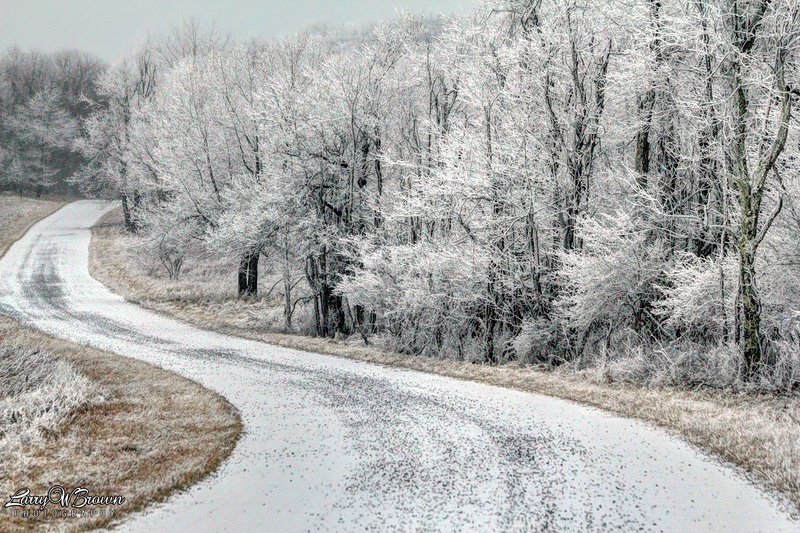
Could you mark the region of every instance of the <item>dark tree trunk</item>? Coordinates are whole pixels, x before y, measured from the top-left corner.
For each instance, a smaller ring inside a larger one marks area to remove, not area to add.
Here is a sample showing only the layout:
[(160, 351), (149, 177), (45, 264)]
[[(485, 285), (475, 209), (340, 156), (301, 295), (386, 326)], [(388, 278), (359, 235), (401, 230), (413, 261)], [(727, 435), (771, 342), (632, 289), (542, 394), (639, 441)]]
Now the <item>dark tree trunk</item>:
[(321, 283), (318, 296), (320, 311), (321, 322), (318, 329), (321, 336), (329, 336), (333, 337), (334, 333), (329, 323), (329, 297), (330, 291), (325, 283)]
[(751, 380), (757, 375), (761, 361), (761, 333), (760, 328), (761, 304), (755, 283), (756, 275), (754, 265), (754, 254), (742, 249), (740, 256), (741, 263), (740, 268), (740, 317), (739, 322), (741, 330), (741, 346), (743, 357), (743, 373), (746, 379)]
[(306, 277), (310, 286), (314, 292), (315, 331), (317, 336), (324, 337), (333, 336), (332, 328), (329, 327), (330, 288), (326, 282), (326, 254), (324, 250), (319, 256), (309, 256), (306, 261)]
[(329, 273), (330, 257), (325, 248), (318, 256), (308, 256), (306, 263), (306, 279), (314, 292), (316, 332), (317, 336), (334, 337), (338, 331), (345, 334), (350, 334), (352, 330), (346, 317), (345, 306), (345, 301), (342, 296), (335, 294), (335, 286)]
[(129, 232), (136, 232), (136, 227), (134, 223), (128, 198), (127, 194), (123, 193), (121, 196), (121, 200), (123, 213), (123, 217), (125, 229)]
[(121, 200), (123, 212), (124, 225), (126, 230), (132, 233), (138, 231), (139, 228), (136, 217), (136, 212), (141, 202), (141, 196), (136, 190), (131, 193), (125, 192), (121, 193)]
[(343, 297), (335, 294), (330, 294), (333, 292), (331, 287), (326, 287), (328, 294), (328, 303), (329, 305), (328, 310), (330, 317), (329, 323), (332, 323), (333, 327), (329, 333), (329, 336), (334, 336), (338, 332), (347, 335), (351, 333), (350, 329), (347, 325), (344, 306), (345, 302)]
[(655, 89), (650, 89), (644, 96), (640, 97), (638, 104), (638, 109), (642, 124), (636, 135), (635, 144), (636, 149), (635, 160), (635, 166), (638, 176), (639, 184), (643, 187), (647, 187), (647, 176), (649, 172), (650, 164), (650, 142), (649, 138), (655, 97)]
[[(636, 151), (635, 158), (635, 168), (638, 174), (639, 185), (646, 188), (650, 164), (651, 143), (649, 138), (653, 119), (653, 112), (656, 101), (656, 87), (650, 86), (646, 92), (637, 98), (638, 115), (642, 122), (636, 135), (635, 144)], [(661, 38), (661, 25), (660, 18), (661, 0), (650, 0), (650, 18), (655, 30), (654, 40), (649, 46), (655, 53), (656, 66), (660, 65), (663, 61)]]
[(320, 296), (318, 268), (317, 262), (312, 254), (306, 258), (305, 265), (305, 271), (306, 279), (313, 292), (313, 305), (315, 320), (315, 331), (317, 336), (324, 336), (323, 325), (323, 319), (322, 304)]
[(285, 326), (288, 332), (292, 327), (292, 320), (293, 308), (291, 300), (291, 293), (292, 289), (291, 278), (291, 273), (287, 264), (284, 270), (283, 280), (284, 290), (284, 310)]
[(258, 268), (259, 252), (248, 252), (241, 258), (238, 273), (238, 293), (239, 297), (253, 297), (257, 295), (258, 285)]

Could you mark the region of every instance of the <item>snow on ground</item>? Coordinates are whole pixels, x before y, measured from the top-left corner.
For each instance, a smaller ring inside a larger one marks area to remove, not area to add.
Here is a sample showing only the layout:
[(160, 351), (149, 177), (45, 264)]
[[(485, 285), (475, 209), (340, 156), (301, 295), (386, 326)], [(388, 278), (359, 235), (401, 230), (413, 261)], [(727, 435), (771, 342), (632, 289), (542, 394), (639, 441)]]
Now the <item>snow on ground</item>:
[(123, 524), (124, 531), (359, 530), (370, 528), (409, 530), (505, 530), (790, 531), (800, 530), (777, 503), (736, 472), (659, 429), (557, 399), (438, 376), (297, 351), (203, 331), (131, 305), (91, 278), (86, 267), (91, 224), (110, 208), (105, 203), (86, 201), (73, 203), (33, 227), (0, 261), (0, 310), (56, 335), (145, 360), (181, 373), (224, 395), (241, 410), (246, 432), (231, 457), (216, 475)]

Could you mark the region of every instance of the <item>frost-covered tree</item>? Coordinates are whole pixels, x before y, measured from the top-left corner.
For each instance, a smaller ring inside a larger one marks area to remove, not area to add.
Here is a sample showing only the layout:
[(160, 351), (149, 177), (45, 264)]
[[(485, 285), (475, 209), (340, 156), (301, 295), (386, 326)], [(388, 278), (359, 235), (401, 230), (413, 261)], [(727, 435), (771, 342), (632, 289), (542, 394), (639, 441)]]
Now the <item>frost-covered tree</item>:
[(109, 70), (98, 81), (98, 101), (93, 103), (96, 109), (84, 123), (84, 136), (76, 144), (89, 162), (77, 178), (84, 190), (94, 193), (104, 193), (119, 197), (122, 204), (126, 228), (131, 232), (137, 229), (137, 212), (142, 194), (142, 185), (139, 180), (132, 161), (131, 138), (133, 115), (154, 97), (158, 78), (158, 66), (150, 49), (146, 47), (131, 60)]
[(654, 357), (646, 372), (666, 372), (692, 383), (719, 382), (719, 375), (795, 387), (800, 372), (796, 297), (800, 145), (793, 111), (798, 101), (798, 7), (792, 0), (569, 0), (495, 0), (469, 16), (432, 20), (411, 16), (349, 33), (311, 32), (266, 43), (239, 45), (210, 37), (189, 24), (154, 49), (158, 70), (157, 90), (135, 105), (115, 105), (112, 94), (137, 94), (124, 72), (110, 73), (103, 86), (109, 102), (87, 122), (95, 174), (137, 195), (136, 218), (173, 276), (187, 253), (203, 252), (224, 257), (239, 271), (239, 295), (256, 295), (259, 259), (279, 289), (287, 331), (299, 306), (314, 318), (313, 333), (324, 336), (358, 335), (409, 353), (495, 363), (511, 360), (575, 366), (624, 365), (625, 354), (675, 354), (680, 370), (658, 368), (671, 357)]
[(71, 167), (68, 162), (74, 155), (72, 151), (73, 144), (78, 135), (78, 121), (62, 106), (61, 95), (53, 89), (43, 89), (35, 94), (23, 105), (18, 107), (13, 114), (6, 118), (4, 124), (5, 133), (9, 139), (5, 149), (9, 152), (5, 174), (5, 181), (10, 184), (16, 184), (18, 188), (27, 188), (35, 191), (37, 197), (54, 186), (59, 180), (63, 182)]
[(12, 47), (0, 59), (0, 144), (3, 148), (0, 158), (0, 188), (40, 194), (50, 190), (65, 192), (73, 190), (71, 179), (85, 164), (82, 154), (72, 146), (89, 111), (85, 101), (96, 96), (96, 81), (106, 67), (101, 61), (87, 54), (75, 51), (65, 51), (52, 54), (44, 54), (36, 51), (26, 52)]
[[(800, 59), (800, 7), (794, 2), (745, 1), (733, 0), (723, 14), (726, 50), (730, 58), (722, 63), (731, 98), (729, 128), (726, 134), (726, 156), (733, 188), (738, 199), (738, 219), (732, 232), (739, 252), (738, 338), (743, 354), (743, 371), (748, 378), (755, 376), (762, 361), (763, 343), (761, 328), (762, 312), (755, 267), (756, 251), (782, 208), (782, 196), (779, 197), (772, 213), (764, 217), (762, 213), (770, 182), (780, 181), (780, 172), (775, 169), (786, 147), (794, 98), (800, 97), (800, 92), (795, 79), (787, 78), (788, 71), (796, 78)], [(777, 178), (769, 179), (775, 173)]]

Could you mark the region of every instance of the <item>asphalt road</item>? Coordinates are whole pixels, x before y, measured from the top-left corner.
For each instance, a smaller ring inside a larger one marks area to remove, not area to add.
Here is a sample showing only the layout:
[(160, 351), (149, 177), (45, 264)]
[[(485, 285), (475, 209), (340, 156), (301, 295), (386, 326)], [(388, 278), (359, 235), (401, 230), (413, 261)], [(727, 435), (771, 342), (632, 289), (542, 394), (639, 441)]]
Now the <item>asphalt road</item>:
[(322, 531), (326, 530), (481, 531), (799, 531), (780, 504), (746, 480), (744, 476), (658, 428), (553, 398), (317, 354), (302, 352), (207, 332), (142, 309), (112, 293), (88, 274), (89, 227), (110, 207), (105, 202), (81, 201), (67, 206), (36, 225), (0, 260), (0, 310), (54, 335), (137, 358), (179, 372), (226, 396), (241, 412), (246, 431), (235, 450), (216, 475), (119, 525), (123, 531)]

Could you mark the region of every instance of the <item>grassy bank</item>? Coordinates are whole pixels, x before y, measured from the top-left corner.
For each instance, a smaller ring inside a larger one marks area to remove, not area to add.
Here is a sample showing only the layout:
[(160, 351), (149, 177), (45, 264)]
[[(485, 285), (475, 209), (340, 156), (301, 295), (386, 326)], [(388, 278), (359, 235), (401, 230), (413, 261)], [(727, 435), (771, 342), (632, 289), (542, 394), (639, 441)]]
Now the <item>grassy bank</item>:
[(35, 199), (8, 193), (0, 193), (0, 258), (4, 255), (7, 249), (27, 231), (33, 224), (51, 214), (67, 203), (63, 200), (47, 199)]
[[(237, 411), (221, 396), (178, 374), (132, 359), (53, 338), (0, 314), (0, 355), (4, 364), (0, 377), (3, 386), (0, 395), (0, 489), (7, 496), (26, 486), (34, 494), (45, 494), (54, 483), (72, 489), (81, 485), (93, 494), (120, 495), (127, 500), (115, 509), (114, 521), (197, 481), (214, 471), (233, 449), (242, 429)], [(2, 194), (0, 204), (0, 255), (36, 221), (57, 210), (63, 203)], [(73, 531), (102, 526), (113, 520), (109, 515), (86, 518), (45, 518), (15, 517), (9, 508), (0, 510), (0, 531), (60, 530)]]
[(90, 250), (90, 270), (93, 276), (128, 299), (152, 310), (175, 317), (200, 327), (296, 349), (345, 357), (439, 374), (563, 398), (655, 424), (747, 471), (756, 482), (786, 495), (794, 505), (796, 515), (800, 510), (800, 396), (759, 395), (704, 389), (647, 388), (628, 384), (603, 382), (602, 376), (581, 376), (565, 372), (513, 365), (487, 366), (457, 361), (406, 356), (367, 346), (357, 339), (336, 341), (269, 331), (281, 311), (267, 298), (236, 300), (234, 271), (221, 271), (201, 261), (186, 261), (182, 281), (168, 280), (153, 259), (143, 254), (139, 239), (124, 232), (119, 212), (111, 212), (95, 226)]

